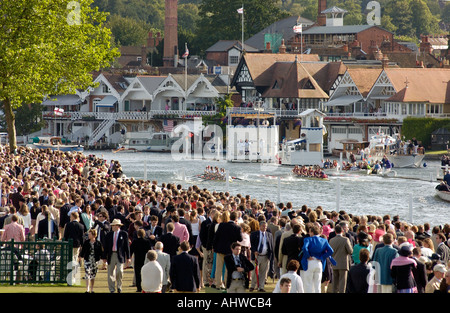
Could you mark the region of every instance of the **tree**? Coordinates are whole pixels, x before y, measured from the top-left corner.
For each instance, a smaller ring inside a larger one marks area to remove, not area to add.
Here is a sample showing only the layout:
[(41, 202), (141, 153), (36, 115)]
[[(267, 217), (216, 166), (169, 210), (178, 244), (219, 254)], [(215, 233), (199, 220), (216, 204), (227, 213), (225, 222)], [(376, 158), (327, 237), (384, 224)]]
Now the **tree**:
[(143, 22), (127, 17), (123, 17), (116, 14), (112, 15), (106, 25), (111, 31), (113, 36), (116, 43), (122, 46), (138, 46), (145, 45), (148, 34), (148, 29), (147, 25)]
[(415, 33), (416, 37), (420, 37), (422, 34), (425, 35), (432, 34), (438, 32), (439, 28), (437, 19), (431, 12), (427, 4), (424, 0), (412, 0), (410, 5), (412, 13), (412, 23)]
[(412, 23), (412, 12), (409, 4), (409, 0), (396, 0), (388, 3), (384, 13), (390, 16), (392, 20), (392, 24), (396, 26), (396, 35), (414, 36), (414, 31)]
[(4, 1), (0, 7), (0, 24), (2, 28), (0, 35), (0, 98), (7, 123), (10, 151), (15, 151), (17, 147), (14, 110), (26, 103), (42, 103), (45, 98), (51, 95), (66, 94), (73, 94), (78, 89), (85, 89), (93, 85), (92, 72), (108, 66), (119, 53), (117, 49), (111, 48), (111, 31), (104, 26), (106, 14), (99, 12), (97, 8), (91, 7), (92, 0), (79, 0), (75, 1), (65, 0), (17, 0), (13, 1)]
[(280, 10), (277, 6), (275, 0), (245, 0), (247, 1), (231, 0), (227, 1), (226, 6), (222, 0), (204, 0), (199, 7), (199, 12), (200, 18), (198, 22), (197, 43), (200, 51), (204, 51), (209, 47), (219, 40), (241, 40), (241, 20), (242, 16), (236, 11), (244, 5), (244, 40), (252, 36), (266, 27), (279, 20), (290, 15)]

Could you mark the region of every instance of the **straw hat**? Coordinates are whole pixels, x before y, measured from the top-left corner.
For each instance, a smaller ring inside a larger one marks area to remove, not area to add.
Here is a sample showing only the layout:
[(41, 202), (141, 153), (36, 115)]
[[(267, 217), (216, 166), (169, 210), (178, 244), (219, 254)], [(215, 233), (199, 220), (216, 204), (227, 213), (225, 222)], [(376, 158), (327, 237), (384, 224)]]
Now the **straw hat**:
[(110, 226), (117, 226), (115, 225), (119, 226), (123, 226), (123, 225), (120, 219), (115, 219), (111, 222)]

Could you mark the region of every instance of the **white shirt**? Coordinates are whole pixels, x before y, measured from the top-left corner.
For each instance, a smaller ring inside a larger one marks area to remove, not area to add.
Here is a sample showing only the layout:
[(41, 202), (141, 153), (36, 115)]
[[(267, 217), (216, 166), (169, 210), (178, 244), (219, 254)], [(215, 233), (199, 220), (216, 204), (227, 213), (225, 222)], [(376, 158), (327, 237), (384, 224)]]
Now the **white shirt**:
[(161, 292), (162, 288), (163, 274), (163, 270), (159, 263), (155, 260), (156, 261), (150, 261), (145, 264), (141, 269), (141, 277), (142, 279), (141, 284), (143, 292)]
[(281, 291), (280, 284), (280, 280), (285, 277), (289, 278), (291, 281), (291, 288), (290, 293), (304, 293), (303, 283), (301, 278), (297, 273), (293, 271), (289, 271), (281, 276), (276, 285), (273, 291), (273, 293), (280, 293)]

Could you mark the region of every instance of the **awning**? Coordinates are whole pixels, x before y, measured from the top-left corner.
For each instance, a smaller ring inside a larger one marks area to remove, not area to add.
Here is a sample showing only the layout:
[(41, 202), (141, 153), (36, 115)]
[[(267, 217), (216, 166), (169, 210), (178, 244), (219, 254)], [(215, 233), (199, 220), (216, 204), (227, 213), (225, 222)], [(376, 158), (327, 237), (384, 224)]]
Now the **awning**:
[(353, 103), (363, 99), (362, 96), (358, 95), (345, 95), (347, 96), (342, 96), (329, 101), (324, 103), (324, 106), (347, 106)]
[(100, 101), (96, 104), (96, 107), (113, 107), (114, 105), (118, 100), (114, 96), (110, 95), (109, 95), (105, 97)]
[(43, 102), (44, 107), (45, 106), (63, 106), (78, 105), (82, 103), (82, 101), (78, 95), (60, 95), (56, 96), (52, 96), (48, 99)]

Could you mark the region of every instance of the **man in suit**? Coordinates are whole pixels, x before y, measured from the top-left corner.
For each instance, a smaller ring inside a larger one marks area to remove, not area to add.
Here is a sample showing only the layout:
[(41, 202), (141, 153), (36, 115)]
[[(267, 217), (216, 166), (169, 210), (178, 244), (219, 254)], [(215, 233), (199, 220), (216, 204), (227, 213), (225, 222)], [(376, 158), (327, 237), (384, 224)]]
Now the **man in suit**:
[(231, 244), (234, 242), (238, 242), (242, 241), (242, 237), (241, 228), (237, 223), (237, 211), (230, 212), (230, 219), (228, 222), (224, 222), (220, 223), (214, 236), (213, 243), (213, 250), (216, 254), (216, 267), (215, 276), (216, 288), (221, 288), (225, 289), (224, 282), (225, 275), (222, 279), (222, 275), (224, 263), (224, 256), (231, 253)]
[[(79, 221), (79, 213), (75, 211), (70, 214), (70, 221), (66, 225), (64, 229), (63, 240), (67, 242), (70, 238), (73, 243), (73, 264), (77, 264), (79, 254), (83, 241), (84, 230), (84, 226)], [(72, 282), (75, 282), (76, 277), (75, 276), (76, 271), (74, 269), (72, 272)]]
[(439, 232), (436, 236), (436, 241), (437, 245), (436, 250), (436, 254), (438, 254), (440, 258), (440, 260), (443, 264), (447, 264), (450, 260), (450, 249), (446, 244), (446, 238), (444, 234)]
[(145, 229), (141, 228), (137, 230), (137, 238), (132, 241), (130, 245), (130, 255), (133, 256), (134, 254), (134, 262), (133, 267), (134, 269), (137, 292), (141, 292), (142, 288), (141, 281), (142, 283), (141, 273), (141, 269), (145, 262), (147, 256), (147, 252), (152, 249), (150, 241), (146, 236)]
[[(342, 221), (335, 225), (340, 225), (342, 229), (342, 235), (348, 238), (349, 239), (352, 246), (352, 248), (355, 244), (355, 234), (349, 230), (349, 225), (347, 221)], [(331, 231), (328, 237), (328, 241), (329, 241), (336, 236), (336, 231)]]
[(284, 240), (293, 234), (293, 226), (296, 224), (302, 224), (298, 218), (294, 218), (290, 220), (290, 221), (286, 226), (286, 230), (282, 233), (279, 242), (279, 246), (277, 250), (278, 252), (278, 259), (280, 270), (280, 275), (282, 275), (286, 273), (287, 272), (286, 268), (287, 264), (287, 255), (283, 254), (283, 248)]
[(288, 237), (284, 239), (282, 250), (283, 250), (282, 253), (287, 256), (287, 263), (292, 260), (296, 260), (300, 262), (299, 255), (301, 251), (303, 244), (303, 239), (301, 236), (301, 225), (299, 224), (295, 224), (292, 229), (293, 233), (293, 234)]
[(369, 287), (368, 283), (368, 279), (371, 269), (368, 263), (370, 257), (370, 253), (368, 249), (361, 249), (359, 255), (360, 263), (353, 265), (350, 269), (348, 273), (347, 285), (346, 290), (347, 293), (368, 293), (368, 289)]
[(256, 271), (253, 272), (250, 291), (252, 291), (257, 287), (259, 291), (264, 292), (265, 281), (269, 270), (270, 264), (273, 260), (273, 241), (272, 234), (267, 231), (267, 222), (263, 220), (259, 223), (260, 229), (251, 233), (250, 236), (250, 242), (251, 246), (252, 258), (255, 262), (258, 270), (258, 275), (256, 275)]
[(170, 255), (164, 252), (163, 251), (163, 243), (159, 241), (155, 244), (154, 248), (157, 254), (157, 261), (160, 265), (163, 271), (162, 292), (162, 294), (166, 292), (169, 281), (171, 263), (171, 259)]
[(106, 252), (106, 260), (103, 261), (108, 263), (108, 286), (111, 293), (115, 292), (116, 285), (119, 293), (122, 291), (122, 281), (124, 266), (126, 267), (130, 264), (131, 258), (127, 232), (120, 229), (123, 224), (122, 224), (120, 220), (116, 219), (110, 224), (112, 229), (106, 236), (104, 248)]
[(336, 261), (336, 265), (333, 265), (333, 282), (332, 284), (334, 293), (345, 293), (346, 289), (348, 271), (350, 267), (351, 261), (351, 257), (353, 252), (353, 248), (351, 244), (349, 239), (343, 235), (343, 230), (340, 224), (335, 226), (335, 230), (336, 236), (332, 238), (329, 242), (330, 246), (334, 250), (333, 257)]
[(217, 211), (214, 208), (213, 210), (209, 210), (209, 211), (205, 220), (201, 223), (199, 237), (201, 245), (201, 250), (203, 254), (202, 263), (202, 275), (203, 285), (205, 286), (209, 286), (209, 283), (208, 272), (206, 269), (208, 265), (207, 264), (209, 257), (210, 259), (211, 250), (208, 250), (207, 247), (209, 227), (212, 223), (212, 218), (213, 214)]
[(172, 288), (178, 292), (198, 292), (200, 289), (200, 271), (197, 257), (188, 254), (189, 248), (190, 250), (190, 245), (188, 241), (184, 241), (180, 244), (181, 254), (176, 255), (172, 258), (170, 271), (170, 279), (172, 284)]
[(67, 240), (72, 239), (73, 243), (73, 255), (74, 261), (78, 261), (78, 256), (79, 250), (83, 243), (84, 227), (79, 221), (79, 216), (78, 212), (72, 212), (70, 215), (70, 222), (67, 223), (64, 230), (64, 236), (63, 234), (64, 241), (69, 241)]
[(178, 249), (180, 245), (180, 241), (178, 237), (173, 234), (174, 227), (173, 223), (168, 223), (166, 227), (167, 231), (167, 233), (162, 235), (159, 240), (163, 243), (163, 250), (164, 252), (169, 254), (172, 259), (177, 253)]
[(227, 278), (226, 283), (227, 293), (244, 293), (249, 286), (248, 272), (249, 273), (254, 270), (254, 266), (245, 256), (241, 254), (241, 245), (236, 242), (231, 245), (232, 253), (224, 257), (224, 261), (227, 271)]
[(54, 238), (58, 239), (59, 237), (59, 230), (55, 220), (50, 217), (50, 212), (46, 210), (43, 214), (45, 218), (38, 222), (38, 230), (37, 237), (38, 239), (49, 238)]
[(155, 215), (151, 215), (150, 218), (149, 226), (147, 230), (147, 235), (150, 240), (152, 248), (153, 248), (162, 235), (163, 231), (162, 227), (158, 225), (159, 218)]

